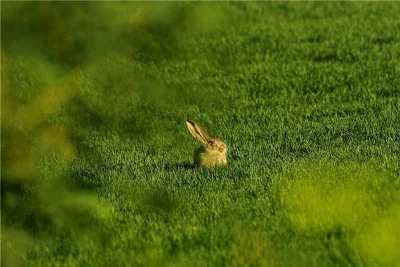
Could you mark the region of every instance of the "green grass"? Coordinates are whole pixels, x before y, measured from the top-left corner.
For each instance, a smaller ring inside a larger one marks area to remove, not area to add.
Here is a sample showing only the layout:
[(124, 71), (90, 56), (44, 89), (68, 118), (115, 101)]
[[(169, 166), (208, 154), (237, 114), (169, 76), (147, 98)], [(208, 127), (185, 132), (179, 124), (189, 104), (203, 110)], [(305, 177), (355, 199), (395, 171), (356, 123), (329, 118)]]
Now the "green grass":
[[(395, 2), (303, 2), (247, 2), (217, 3), (65, 2), (49, 3), (1, 2), (2, 48), (1, 54), (2, 96), (1, 140), (2, 260), (3, 266), (397, 266), (400, 261), (400, 58), (400, 4)], [(201, 144), (190, 135), (184, 122), (189, 118), (197, 122), (228, 145), (228, 166), (221, 168), (191, 168), (193, 150)]]

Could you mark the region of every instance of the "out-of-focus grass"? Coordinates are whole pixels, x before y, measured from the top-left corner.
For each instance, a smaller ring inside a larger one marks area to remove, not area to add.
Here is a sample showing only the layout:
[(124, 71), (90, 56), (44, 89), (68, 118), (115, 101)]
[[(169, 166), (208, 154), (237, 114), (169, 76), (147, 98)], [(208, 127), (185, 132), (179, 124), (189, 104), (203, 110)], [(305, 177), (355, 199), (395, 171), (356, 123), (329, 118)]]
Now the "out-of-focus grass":
[(359, 165), (353, 163), (347, 164), (334, 164), (325, 160), (317, 164), (313, 165), (306, 162), (301, 163), (299, 168), (294, 171), (292, 180), (282, 187), (281, 200), (282, 204), (287, 208), (287, 214), (294, 227), (298, 228), (304, 231), (316, 232), (317, 231), (331, 231), (341, 228), (345, 230), (349, 230), (361, 228), (364, 224), (373, 219), (386, 209), (389, 204), (400, 200), (397, 196), (396, 191), (392, 191), (393, 184), (390, 177), (377, 172), (372, 169), (369, 164)]
[[(348, 262), (358, 265), (367, 264), (365, 265), (395, 266), (398, 261), (399, 236), (398, 223), (400, 223), (398, 215), (398, 207), (400, 200), (393, 177), (378, 172), (370, 167), (375, 164), (364, 164), (344, 163), (334, 164), (324, 159), (317, 163), (313, 163), (301, 161), (291, 174), (287, 174), (291, 179), (279, 181), (281, 203), (285, 214), (294, 230), (307, 235), (323, 234), (328, 233), (328, 239), (340, 237), (344, 244), (329, 244), (336, 250), (345, 250), (345, 252), (340, 252), (343, 262)], [(328, 240), (328, 244), (333, 242)]]
[(258, 232), (250, 232), (246, 233), (242, 233), (239, 237), (237, 242), (232, 246), (234, 260), (234, 265), (243, 266), (276, 266), (276, 252), (271, 241), (266, 238), (262, 233)]
[(386, 210), (383, 215), (379, 216), (379, 218), (368, 224), (354, 237), (354, 248), (360, 253), (360, 257), (363, 258), (365, 263), (369, 265), (390, 266), (396, 266), (400, 260), (398, 250), (400, 243), (400, 232), (399, 228), (400, 218), (400, 208), (398, 203), (391, 205), (390, 209)]
[[(400, 249), (398, 234), (400, 126), (399, 3), (265, 3), (247, 2), (217, 3), (67, 2), (2, 2), (1, 18), (2, 28), (1, 94), (2, 263), (6, 266), (62, 266), (160, 265), (183, 266), (201, 265), (268, 266), (358, 266), (395, 265), (399, 260), (396, 252)], [(228, 144), (229, 165), (225, 168), (193, 169), (190, 165), (194, 148), (199, 145), (190, 136), (184, 124), (186, 118), (194, 119)]]

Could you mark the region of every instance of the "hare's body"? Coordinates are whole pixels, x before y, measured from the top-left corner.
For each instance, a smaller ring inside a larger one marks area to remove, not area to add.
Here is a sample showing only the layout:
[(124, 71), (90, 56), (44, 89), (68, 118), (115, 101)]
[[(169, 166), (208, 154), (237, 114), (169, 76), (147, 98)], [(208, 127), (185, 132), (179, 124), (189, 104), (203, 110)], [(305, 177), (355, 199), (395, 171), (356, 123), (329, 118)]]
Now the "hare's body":
[(227, 163), (226, 155), (226, 151), (222, 153), (218, 151), (208, 151), (206, 147), (202, 146), (203, 147), (200, 147), (194, 151), (194, 163), (199, 166), (203, 166), (207, 167), (215, 165), (226, 165)]
[(192, 135), (203, 143), (203, 145), (194, 151), (194, 163), (199, 166), (209, 167), (217, 165), (227, 165), (227, 160), (226, 155), (227, 149), (226, 144), (220, 140), (216, 138), (210, 138), (204, 128), (203, 128), (194, 122), (189, 120), (186, 121), (189, 130), (192, 134)]

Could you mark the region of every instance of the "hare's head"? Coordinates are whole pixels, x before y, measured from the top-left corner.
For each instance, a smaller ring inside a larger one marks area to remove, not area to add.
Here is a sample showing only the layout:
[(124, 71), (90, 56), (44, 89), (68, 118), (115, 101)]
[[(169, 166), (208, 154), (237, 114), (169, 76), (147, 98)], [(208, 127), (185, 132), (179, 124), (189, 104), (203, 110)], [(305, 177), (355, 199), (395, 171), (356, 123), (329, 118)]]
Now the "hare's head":
[(189, 130), (193, 136), (197, 139), (202, 142), (203, 146), (195, 151), (195, 163), (201, 166), (223, 165), (226, 164), (226, 156), (227, 148), (226, 144), (221, 141), (220, 139), (216, 138), (211, 138), (208, 134), (205, 129), (193, 121), (187, 119), (186, 123)]

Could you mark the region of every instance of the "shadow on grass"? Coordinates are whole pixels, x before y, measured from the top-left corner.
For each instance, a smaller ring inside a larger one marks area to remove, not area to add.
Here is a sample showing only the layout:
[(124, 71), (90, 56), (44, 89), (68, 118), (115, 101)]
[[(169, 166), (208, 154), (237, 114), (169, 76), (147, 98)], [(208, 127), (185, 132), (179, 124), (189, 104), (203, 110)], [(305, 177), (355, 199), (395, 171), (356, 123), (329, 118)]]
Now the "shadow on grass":
[(193, 163), (187, 162), (180, 162), (178, 163), (169, 163), (165, 164), (164, 169), (167, 170), (171, 170), (182, 169), (191, 170), (197, 168)]

